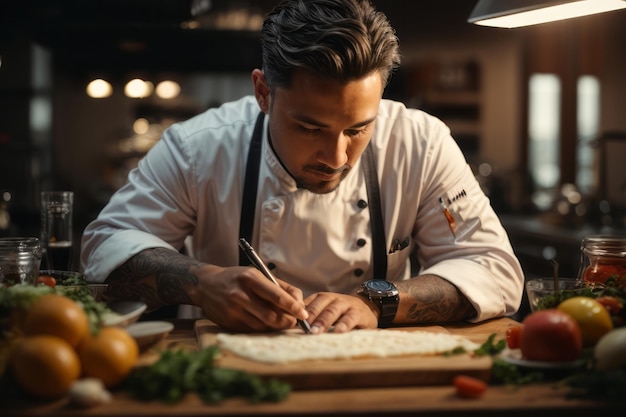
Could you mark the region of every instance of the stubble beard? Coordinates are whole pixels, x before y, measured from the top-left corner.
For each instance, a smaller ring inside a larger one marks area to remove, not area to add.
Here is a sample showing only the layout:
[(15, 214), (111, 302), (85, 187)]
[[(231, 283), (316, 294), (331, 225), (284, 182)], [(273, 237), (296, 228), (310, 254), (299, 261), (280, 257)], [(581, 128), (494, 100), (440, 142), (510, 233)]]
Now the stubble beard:
[[(349, 166), (343, 166), (340, 177), (336, 179), (329, 181), (308, 181), (301, 177), (295, 178), (298, 188), (307, 190), (313, 193), (318, 194), (327, 194), (332, 192), (336, 190), (351, 170)], [(328, 169), (325, 169), (324, 172), (328, 172)]]

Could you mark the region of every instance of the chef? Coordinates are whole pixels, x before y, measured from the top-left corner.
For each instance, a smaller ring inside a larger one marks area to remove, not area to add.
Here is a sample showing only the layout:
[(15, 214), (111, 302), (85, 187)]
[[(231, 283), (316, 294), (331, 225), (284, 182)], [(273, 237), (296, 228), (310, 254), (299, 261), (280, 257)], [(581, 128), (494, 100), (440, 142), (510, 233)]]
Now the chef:
[[(170, 127), (84, 232), (81, 245), (81, 266), (89, 282), (108, 282), (111, 297), (144, 300), (152, 310), (165, 305), (195, 306), (197, 311), (225, 328), (237, 331), (267, 331), (292, 328), (297, 320), (309, 322), (313, 333), (416, 323), (476, 322), (517, 312), (522, 297), (523, 275), (506, 233), (446, 126), (440, 120), (398, 102), (382, 99), (384, 89), (400, 61), (398, 40), (387, 18), (366, 0), (285, 0), (266, 16), (261, 35), (263, 66), (250, 74), (254, 95), (227, 103)], [(238, 244), (241, 237), (249, 241), (280, 285), (274, 285), (243, 255)], [(410, 264), (413, 252), (418, 263)]]

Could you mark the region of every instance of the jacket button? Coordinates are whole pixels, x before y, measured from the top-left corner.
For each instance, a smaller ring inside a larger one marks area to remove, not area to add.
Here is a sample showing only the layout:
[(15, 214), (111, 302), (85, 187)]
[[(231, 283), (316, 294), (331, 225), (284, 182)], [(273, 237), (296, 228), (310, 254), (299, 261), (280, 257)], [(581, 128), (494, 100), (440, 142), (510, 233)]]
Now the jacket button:
[(354, 270), (354, 275), (357, 277), (361, 277), (364, 273), (364, 271), (362, 269), (358, 268)]
[(368, 205), (368, 204), (365, 200), (361, 199), (360, 199), (357, 204), (358, 207), (362, 209), (366, 208)]
[(361, 238), (359, 238), (356, 242), (357, 246), (362, 247), (366, 245), (367, 241), (365, 239)]
[(270, 262), (267, 264), (268, 268), (268, 269), (273, 270), (277, 267), (276, 266), (274, 263)]

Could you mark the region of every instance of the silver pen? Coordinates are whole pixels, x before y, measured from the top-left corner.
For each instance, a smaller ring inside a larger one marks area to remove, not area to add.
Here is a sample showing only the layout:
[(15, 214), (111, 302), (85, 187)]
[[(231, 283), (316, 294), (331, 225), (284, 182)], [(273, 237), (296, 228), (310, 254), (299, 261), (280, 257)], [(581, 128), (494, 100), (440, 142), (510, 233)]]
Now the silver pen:
[[(257, 269), (262, 272), (265, 277), (266, 277), (276, 285), (279, 286), (279, 284), (273, 276), (268, 268), (259, 256), (254, 249), (244, 238), (239, 238), (239, 245), (248, 258)], [(311, 329), (309, 323), (305, 320), (296, 319), (298, 324), (306, 334), (311, 334)]]

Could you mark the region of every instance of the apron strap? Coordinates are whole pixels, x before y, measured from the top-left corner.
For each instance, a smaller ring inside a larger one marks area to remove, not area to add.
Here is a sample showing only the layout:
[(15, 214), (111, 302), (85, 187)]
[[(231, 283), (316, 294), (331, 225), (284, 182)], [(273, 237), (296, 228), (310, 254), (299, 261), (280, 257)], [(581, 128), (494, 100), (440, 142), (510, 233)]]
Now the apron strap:
[[(373, 246), (373, 267), (375, 279), (386, 279), (387, 263), (387, 256), (385, 232), (380, 201), (380, 194), (371, 142), (363, 153), (362, 164), (365, 177), (372, 234)], [(251, 243), (254, 223), (261, 155), (264, 113), (260, 112), (257, 118), (248, 153), (245, 174), (239, 236)], [(239, 266), (250, 266), (249, 259), (240, 248), (239, 255)]]
[[(239, 236), (246, 239), (248, 242), (252, 242), (252, 233), (254, 225), (256, 200), (257, 200), (258, 178), (260, 166), (262, 139), (265, 112), (260, 112), (257, 118), (250, 145), (247, 157), (244, 185), (242, 200), (242, 208), (240, 216), (240, 227)], [(246, 254), (240, 248), (239, 253), (239, 266), (246, 266), (251, 264)]]
[(375, 161), (373, 151), (371, 140), (362, 156), (362, 166), (365, 177), (366, 186), (369, 203), (368, 205), (370, 213), (370, 224), (372, 236), (373, 254), (373, 278), (385, 280), (387, 273), (387, 253), (385, 231), (381, 206), (380, 193)]

